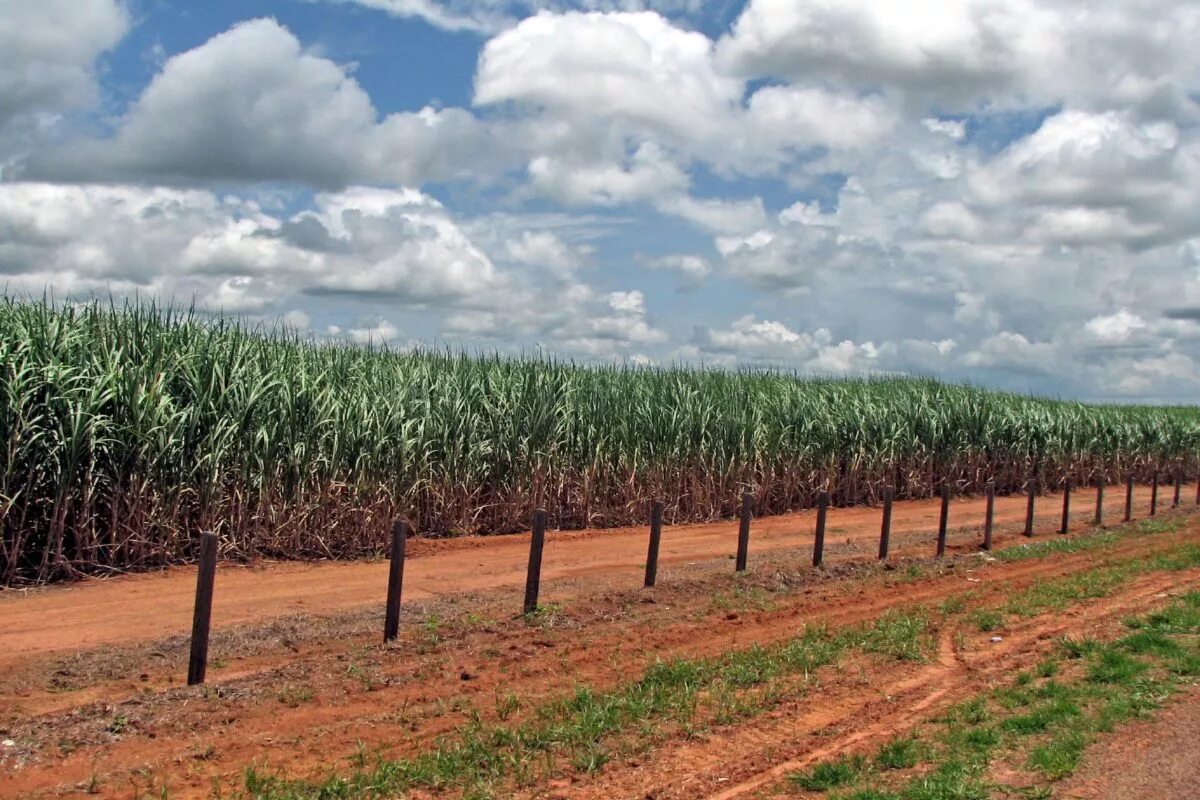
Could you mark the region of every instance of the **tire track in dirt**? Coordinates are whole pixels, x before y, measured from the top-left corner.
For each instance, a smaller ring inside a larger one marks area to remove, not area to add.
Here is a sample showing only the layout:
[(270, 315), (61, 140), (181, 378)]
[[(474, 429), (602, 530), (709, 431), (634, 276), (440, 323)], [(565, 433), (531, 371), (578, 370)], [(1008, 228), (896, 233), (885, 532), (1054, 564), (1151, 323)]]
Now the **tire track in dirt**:
[(1005, 628), (1003, 642), (967, 653), (955, 651), (953, 640), (960, 627), (950, 627), (940, 632), (935, 660), (877, 688), (871, 684), (883, 677), (887, 665), (874, 667), (863, 685), (841, 685), (838, 691), (829, 692), (831, 681), (821, 690), (731, 730), (721, 731), (698, 744), (669, 745), (630, 769), (615, 769), (599, 779), (560, 794), (572, 798), (706, 798), (710, 800), (735, 800), (779, 783), (788, 774), (822, 761), (901, 734), (960, 700), (975, 695), (995, 679), (1011, 673), (1045, 655), (1059, 636), (1104, 625), (1159, 602), (1166, 591), (1200, 587), (1200, 568), (1181, 573), (1157, 573), (1137, 579), (1112, 596), (1071, 606), (1065, 614), (1052, 613), (1022, 620)]

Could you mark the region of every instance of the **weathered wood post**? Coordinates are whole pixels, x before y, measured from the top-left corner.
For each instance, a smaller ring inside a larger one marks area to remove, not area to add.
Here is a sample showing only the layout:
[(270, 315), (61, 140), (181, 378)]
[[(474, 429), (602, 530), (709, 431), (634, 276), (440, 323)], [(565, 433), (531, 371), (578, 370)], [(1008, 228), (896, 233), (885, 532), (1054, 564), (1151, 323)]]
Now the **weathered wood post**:
[(403, 577), (406, 554), (406, 542), (409, 532), (409, 523), (405, 520), (399, 520), (393, 524), (385, 614), (384, 643), (393, 641), (397, 638), (399, 629)]
[(1174, 480), (1174, 492), (1172, 508), (1178, 508), (1181, 502), (1182, 484), (1182, 473), (1177, 470)]
[(828, 492), (822, 491), (818, 497), (816, 528), (812, 566), (817, 567), (822, 566), (827, 514), (830, 499)]
[(1151, 502), (1149, 516), (1155, 516), (1157, 512), (1158, 497), (1159, 479), (1158, 473), (1156, 472), (1152, 475), (1151, 490)]
[(654, 500), (651, 509), (650, 532), (644, 583), (644, 587), (654, 587), (656, 580), (661, 535), (661, 530), (664, 506), (661, 500)]
[(545, 509), (537, 508), (533, 515), (529, 558), (523, 611), (526, 615), (534, 613), (537, 609), (540, 590), (540, 577), (547, 515)]
[(1105, 489), (1105, 478), (1102, 476), (1097, 485), (1096, 503), (1094, 519), (1094, 525), (1098, 527), (1103, 524), (1104, 514), (1103, 506)]
[(884, 488), (883, 495), (883, 505), (881, 529), (878, 556), (879, 560), (886, 560), (888, 556), (890, 541), (893, 502), (894, 498), (894, 489), (890, 486)]
[(1064, 490), (1061, 527), (1058, 533), (1065, 534), (1069, 533), (1070, 512), (1070, 502), (1072, 486), (1072, 482), (1069, 477), (1064, 480)]
[(948, 519), (950, 500), (950, 487), (944, 484), (941, 488), (941, 502), (938, 533), (936, 555), (939, 559), (944, 556), (946, 547)]
[(1032, 537), (1034, 532), (1035, 500), (1037, 489), (1037, 482), (1036, 478), (1030, 478), (1027, 485), (1027, 504), (1024, 534), (1027, 537)]
[(983, 549), (989, 552), (992, 548), (994, 518), (995, 486), (994, 481), (988, 481), (986, 488), (986, 500), (984, 532)]
[(205, 680), (209, 645), (211, 614), (213, 600), (218, 548), (218, 537), (214, 532), (204, 532), (200, 538), (200, 547), (187, 682), (189, 686), (203, 684)]
[(1134, 477), (1127, 477), (1126, 482), (1126, 496), (1124, 516), (1123, 521), (1127, 523), (1132, 520), (1132, 515), (1134, 491)]
[(745, 571), (747, 566), (751, 519), (752, 497), (750, 491), (744, 491), (742, 497), (738, 541), (735, 570), (741, 572)]

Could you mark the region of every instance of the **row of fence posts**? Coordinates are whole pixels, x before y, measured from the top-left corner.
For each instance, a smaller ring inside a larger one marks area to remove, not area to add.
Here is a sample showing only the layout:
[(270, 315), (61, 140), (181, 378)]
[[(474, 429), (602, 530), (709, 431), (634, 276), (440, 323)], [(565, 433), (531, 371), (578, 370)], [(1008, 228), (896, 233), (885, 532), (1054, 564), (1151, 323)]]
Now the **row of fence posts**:
[[(218, 546), (216, 533), (203, 533), (200, 538), (199, 561), (187, 682), (189, 686), (201, 684), (205, 681)], [(398, 637), (406, 546), (411, 531), (408, 521), (400, 520), (393, 525), (384, 625), (384, 642), (391, 642)], [(537, 611), (548, 512), (540, 508), (533, 512), (529, 556), (522, 614), (529, 615)], [(649, 542), (645, 568), (644, 587), (654, 587), (656, 582), (664, 511), (663, 501), (655, 499), (651, 504)], [(744, 572), (748, 566), (753, 494), (747, 490), (742, 497), (734, 571)], [(830, 503), (830, 493), (823, 491), (818, 494), (812, 566), (823, 566), (826, 525)], [(892, 523), (892, 511), (895, 493), (893, 487), (884, 487), (882, 494), (882, 518), (877, 559), (883, 561), (888, 558)], [(950, 486), (942, 486), (935, 557), (944, 557), (946, 549), (951, 495)], [(982, 549), (990, 552), (993, 542), (995, 483), (989, 480), (985, 489), (986, 500)], [(1027, 481), (1027, 502), (1023, 536), (1034, 536), (1035, 501), (1038, 489), (1037, 479)], [(1072, 483), (1067, 478), (1064, 488), (1060, 534), (1069, 532)], [(1133, 513), (1134, 479), (1127, 478), (1123, 522), (1131, 522)], [(1094, 525), (1102, 526), (1105, 485), (1097, 484)], [(1155, 516), (1158, 509), (1159, 477), (1154, 475), (1151, 482), (1150, 516)], [(1176, 475), (1172, 508), (1181, 505), (1182, 476)], [(1200, 483), (1198, 479), (1196, 504), (1200, 506)]]

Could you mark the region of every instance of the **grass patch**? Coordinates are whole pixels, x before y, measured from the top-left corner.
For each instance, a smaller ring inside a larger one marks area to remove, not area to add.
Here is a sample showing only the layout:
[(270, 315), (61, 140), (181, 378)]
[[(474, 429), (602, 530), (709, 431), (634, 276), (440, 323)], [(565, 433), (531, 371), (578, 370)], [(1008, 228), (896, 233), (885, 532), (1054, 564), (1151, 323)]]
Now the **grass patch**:
[(883, 655), (897, 660), (919, 662), (924, 660), (933, 643), (929, 634), (929, 621), (927, 613), (921, 610), (915, 612), (889, 611), (864, 630), (856, 642), (859, 647), (866, 652)]
[(918, 740), (913, 737), (905, 737), (891, 740), (880, 748), (875, 758), (875, 763), (880, 769), (889, 770), (902, 770), (914, 767), (920, 761), (922, 748)]
[[(812, 673), (849, 650), (905, 660), (921, 660), (932, 641), (924, 609), (912, 613), (890, 612), (872, 624), (853, 627), (834, 634), (815, 626), (792, 640), (773, 646), (755, 646), (711, 659), (673, 659), (652, 664), (637, 681), (603, 692), (581, 686), (568, 696), (531, 710), (526, 721), (514, 726), (485, 724), (476, 717), (452, 735), (436, 741), (433, 751), (410, 758), (364, 764), (348, 775), (333, 775), (323, 782), (292, 781), (251, 768), (244, 777), (245, 795), (266, 800), (292, 800), (296, 798), (391, 797), (416, 789), (440, 790), (459, 789), (467, 797), (503, 796), (506, 785), (530, 785), (540, 776), (554, 773), (562, 763), (584, 774), (602, 770), (618, 744), (637, 749), (673, 733), (690, 734), (709, 724), (726, 724), (755, 715), (777, 704), (787, 691), (803, 691)], [(498, 717), (510, 715), (520, 707), (516, 697), (497, 698)], [(838, 770), (857, 762), (847, 761)]]
[[(1160, 707), (1179, 684), (1178, 667), (1200, 657), (1200, 592), (1190, 592), (1166, 608), (1125, 622), (1132, 632), (1112, 642), (1064, 639), (1058, 646), (1066, 662), (1047, 659), (1031, 671), (1016, 674), (1010, 686), (996, 688), (954, 706), (912, 738), (895, 740), (884, 745), (868, 770), (860, 770), (853, 793), (835, 795), (838, 800), (854, 798), (885, 798), (889, 800), (983, 800), (992, 797), (1050, 798), (1053, 783), (1073, 773), (1097, 735)], [(991, 765), (998, 760), (1020, 767), (1037, 778), (1032, 786), (1003, 786), (989, 779)]]
[(863, 771), (866, 761), (861, 755), (839, 757), (835, 760), (821, 763), (809, 770), (792, 774), (787, 779), (798, 787), (807, 791), (826, 791), (849, 784), (856, 780)]
[(1183, 517), (1159, 517), (1124, 524), (1115, 528), (1082, 536), (1056, 537), (1005, 548), (993, 553), (993, 557), (1003, 562), (1012, 562), (1055, 555), (1064, 555), (1104, 548), (1118, 542), (1123, 536), (1128, 534), (1145, 535), (1168, 533), (1178, 531), (1185, 521)]
[(991, 632), (997, 630), (1002, 626), (1004, 619), (1003, 613), (998, 610), (989, 608), (979, 608), (972, 611), (970, 615), (970, 620), (980, 632)]

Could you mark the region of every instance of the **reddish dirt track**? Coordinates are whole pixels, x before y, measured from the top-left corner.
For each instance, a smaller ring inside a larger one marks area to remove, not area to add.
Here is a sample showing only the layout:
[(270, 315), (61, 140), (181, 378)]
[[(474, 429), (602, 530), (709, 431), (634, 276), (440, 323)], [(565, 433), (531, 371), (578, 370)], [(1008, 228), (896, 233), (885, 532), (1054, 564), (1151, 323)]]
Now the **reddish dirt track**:
[[(194, 569), (176, 568), (157, 573), (85, 581), (26, 592), (0, 593), (0, 666), (32, 656), (163, 638), (190, 631), (195, 578)], [(225, 563), (219, 568), (213, 614), (213, 630), (295, 614), (332, 614), (380, 604), (389, 569), (384, 561), (341, 563), (276, 563), (247, 567)], [(440, 542), (421, 541), (405, 569), (405, 600), (418, 600), (524, 585), (529, 535), (462, 538)], [(646, 533), (644, 527), (548, 534), (542, 575), (545, 581), (593, 576), (625, 576), (636, 586), (644, 561)], [(731, 555), (736, 545), (736, 520), (665, 528), (660, 554), (660, 582), (670, 580), (670, 566)], [(879, 509), (855, 507), (831, 510), (827, 527), (826, 564), (872, 558), (879, 534)], [(931, 555), (940, 507), (937, 499), (895, 503), (891, 554), (898, 556)], [(765, 555), (787, 549), (812, 549), (815, 512), (807, 511), (755, 520), (752, 531), (751, 567)], [(968, 498), (951, 503), (949, 550), (969, 550), (978, 547), (984, 509), (983, 498)], [(1017, 534), (1024, 523), (1025, 496), (996, 498), (996, 548), (1027, 541)], [(1038, 497), (1037, 536), (1053, 535), (1061, 522), (1061, 494)], [(1087, 528), (1094, 512), (1094, 489), (1073, 494), (1072, 530)], [(1124, 487), (1108, 487), (1105, 499), (1105, 519), (1114, 522), (1123, 517)], [(1150, 487), (1136, 487), (1135, 519), (1146, 515), (1150, 500)], [(1159, 496), (1160, 508), (1170, 506), (1171, 487), (1162, 487)], [(542, 601), (565, 599), (550, 593)]]
[[(347, 770), (358, 747), (404, 756), (422, 752), (476, 714), (495, 723), (501, 693), (513, 692), (529, 708), (583, 684), (602, 690), (628, 680), (658, 658), (707, 656), (788, 639), (810, 623), (837, 628), (872, 621), (897, 606), (933, 607), (969, 592), (971, 607), (997, 606), (1024, 589), (1103, 566), (1135, 562), (1197, 540), (1200, 516), (1185, 507), (1180, 528), (1144, 536), (1129, 532), (1097, 549), (1007, 562), (977, 557), (983, 500), (956, 501), (951, 512), (950, 559), (932, 561), (938, 501), (896, 504), (892, 552), (925, 572), (873, 567), (879, 520), (878, 509), (840, 509), (830, 512), (825, 571), (809, 569), (813, 514), (798, 514), (755, 521), (749, 574), (735, 578), (729, 558), (736, 538), (736, 522), (667, 528), (658, 588), (638, 589), (645, 533), (642, 529), (554, 534), (547, 545), (543, 600), (562, 602), (558, 616), (536, 625), (515, 617), (529, 544), (525, 536), (420, 543), (406, 574), (407, 613), (396, 645), (379, 645), (380, 597), (387, 578), (385, 563), (223, 566), (218, 580), (214, 648), (209, 687), (181, 688), (195, 571), (182, 569), (11, 594), (0, 600), (0, 736), (16, 746), (0, 753), (0, 797), (127, 796), (169, 788), (171, 798), (208, 797), (217, 784), (227, 796), (252, 762), (297, 778)], [(928, 664), (858, 661), (853, 669), (821, 671), (818, 695), (798, 694), (764, 716), (698, 737), (670, 738), (645, 755), (613, 762), (596, 776), (571, 775), (517, 794), (534, 798), (723, 798), (767, 796), (777, 791), (780, 776), (834, 753), (870, 745), (914, 725), (948, 704), (1035, 663), (1060, 635), (1096, 635), (1181, 590), (1200, 587), (1200, 569), (1142, 574), (1108, 597), (1007, 625), (1000, 645), (960, 622), (938, 631), (936, 657)], [(1012, 497), (997, 502), (997, 548), (1021, 544), (1025, 498)], [(1060, 522), (1061, 497), (1039, 498), (1037, 540), (1052, 538)], [(1094, 509), (1092, 492), (1076, 495), (1072, 532), (1087, 535)], [(1106, 518), (1121, 519), (1124, 492), (1109, 490)], [(1137, 492), (1136, 518), (1148, 512), (1149, 488)]]

